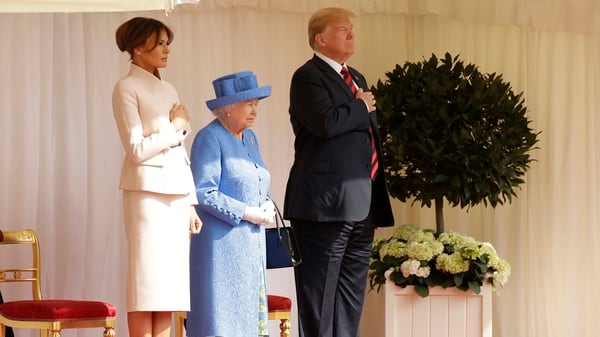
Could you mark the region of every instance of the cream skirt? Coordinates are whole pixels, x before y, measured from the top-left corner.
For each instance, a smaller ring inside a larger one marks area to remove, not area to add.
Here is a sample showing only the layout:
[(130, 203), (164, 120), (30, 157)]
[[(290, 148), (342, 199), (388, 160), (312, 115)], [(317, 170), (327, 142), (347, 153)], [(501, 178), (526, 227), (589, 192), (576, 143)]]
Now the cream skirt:
[(190, 307), (189, 280), (189, 230), (190, 208), (189, 199), (183, 195), (169, 195), (140, 191), (123, 191), (124, 218), (128, 248), (127, 299), (127, 311), (188, 311)]

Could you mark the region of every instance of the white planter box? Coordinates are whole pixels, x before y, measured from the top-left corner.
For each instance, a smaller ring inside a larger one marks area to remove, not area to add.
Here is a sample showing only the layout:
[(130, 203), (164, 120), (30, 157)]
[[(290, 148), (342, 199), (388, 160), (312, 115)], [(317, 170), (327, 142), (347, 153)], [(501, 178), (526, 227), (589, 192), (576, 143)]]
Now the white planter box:
[(490, 286), (483, 286), (479, 295), (469, 291), (465, 292), (455, 288), (444, 289), (440, 287), (431, 288), (429, 296), (424, 298), (415, 293), (412, 285), (405, 288), (398, 287), (392, 282), (386, 282), (384, 287), (385, 307), (385, 337), (492, 337), (492, 291)]

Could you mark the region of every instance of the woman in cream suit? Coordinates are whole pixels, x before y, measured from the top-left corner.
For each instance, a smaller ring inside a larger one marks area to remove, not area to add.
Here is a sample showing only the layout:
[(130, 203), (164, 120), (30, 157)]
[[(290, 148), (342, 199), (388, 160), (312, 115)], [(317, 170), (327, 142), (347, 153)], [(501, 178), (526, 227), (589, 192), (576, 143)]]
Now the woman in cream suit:
[(197, 202), (188, 156), (183, 144), (186, 135), (190, 132), (189, 115), (186, 107), (180, 103), (174, 87), (161, 79), (158, 69), (166, 67), (173, 34), (169, 28), (156, 19), (136, 17), (122, 24), (116, 31), (116, 41), (120, 50), (129, 52), (131, 63), (129, 73), (116, 83), (113, 92), (113, 113), (125, 153), (120, 182), (123, 195), (124, 220), (128, 245), (127, 300), (129, 333), (130, 337), (168, 337), (170, 333), (171, 315), (173, 311), (186, 311), (190, 309), (189, 278), (189, 233), (199, 233), (201, 223), (193, 207)]

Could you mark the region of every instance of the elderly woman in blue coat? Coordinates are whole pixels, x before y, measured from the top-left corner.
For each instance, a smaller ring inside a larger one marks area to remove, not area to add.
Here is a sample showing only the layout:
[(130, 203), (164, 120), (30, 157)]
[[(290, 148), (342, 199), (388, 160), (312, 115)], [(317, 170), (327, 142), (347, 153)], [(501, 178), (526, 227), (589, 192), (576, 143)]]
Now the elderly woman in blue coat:
[(187, 317), (187, 335), (191, 337), (220, 336), (235, 337), (268, 336), (266, 281), (266, 259), (264, 226), (274, 224), (275, 208), (268, 195), (270, 176), (260, 155), (257, 137), (250, 128), (257, 117), (259, 100), (270, 96), (271, 86), (258, 87), (256, 77), (250, 70), (217, 78), (213, 83), (216, 98), (205, 102), (216, 118), (196, 134), (191, 151), (191, 166), (196, 188), (196, 193), (199, 203), (196, 208), (197, 212), (204, 224), (199, 235), (192, 236), (190, 263), (191, 309)]

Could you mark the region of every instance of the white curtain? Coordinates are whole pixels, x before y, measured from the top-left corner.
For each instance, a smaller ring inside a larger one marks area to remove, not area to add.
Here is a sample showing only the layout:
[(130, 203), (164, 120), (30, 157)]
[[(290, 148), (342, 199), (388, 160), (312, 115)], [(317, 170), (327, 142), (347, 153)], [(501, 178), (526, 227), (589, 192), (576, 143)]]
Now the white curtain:
[[(445, 209), (446, 227), (493, 243), (499, 253), (511, 263), (514, 272), (500, 295), (494, 297), (494, 337), (597, 337), (596, 312), (600, 291), (594, 285), (600, 277), (600, 249), (596, 243), (600, 241), (600, 178), (600, 11), (598, 0), (487, 0), (381, 0), (363, 1), (305, 0), (204, 0), (196, 5), (182, 5), (171, 11), (166, 9), (137, 12), (115, 12), (111, 9), (77, 7), (57, 13), (0, 13), (0, 39), (3, 43), (0, 64), (0, 229), (34, 228), (42, 238), (44, 297), (102, 299), (116, 304), (119, 314), (117, 335), (128, 335), (124, 309), (125, 245), (118, 177), (123, 154), (112, 116), (111, 93), (113, 85), (128, 70), (128, 57), (117, 50), (113, 34), (120, 23), (136, 15), (148, 16), (163, 20), (176, 31), (169, 64), (162, 76), (177, 87), (181, 100), (189, 106), (195, 131), (213, 118), (203, 102), (214, 97), (211, 81), (219, 75), (249, 69), (257, 73), (259, 84), (272, 84), (272, 97), (261, 101), (259, 118), (253, 129), (257, 132), (263, 156), (273, 176), (271, 192), (281, 204), (293, 153), (293, 138), (287, 114), (289, 80), (294, 70), (312, 55), (307, 43), (306, 24), (311, 12), (320, 7), (340, 4), (354, 10), (357, 51), (348, 63), (362, 71), (373, 85), (398, 63), (420, 60), (447, 51), (479, 66), (481, 71), (501, 73), (517, 92), (523, 92), (533, 128), (542, 132), (526, 182), (512, 204), (495, 208)], [(362, 336), (383, 336), (382, 295), (370, 291), (363, 316)], [(396, 224), (413, 223), (434, 228), (434, 211), (394, 202)], [(270, 270), (268, 284), (270, 292), (295, 297), (292, 271)], [(27, 293), (11, 285), (2, 288), (6, 300)], [(24, 258), (25, 253), (10, 256), (1, 251), (0, 262)], [(0, 1), (0, 12), (17, 12), (7, 6), (16, 1)], [(64, 335), (94, 336), (98, 331), (76, 331)], [(384, 229), (376, 235), (389, 235), (393, 229)], [(36, 335), (32, 332), (18, 332), (19, 336)], [(294, 337), (297, 324), (293, 319)]]

